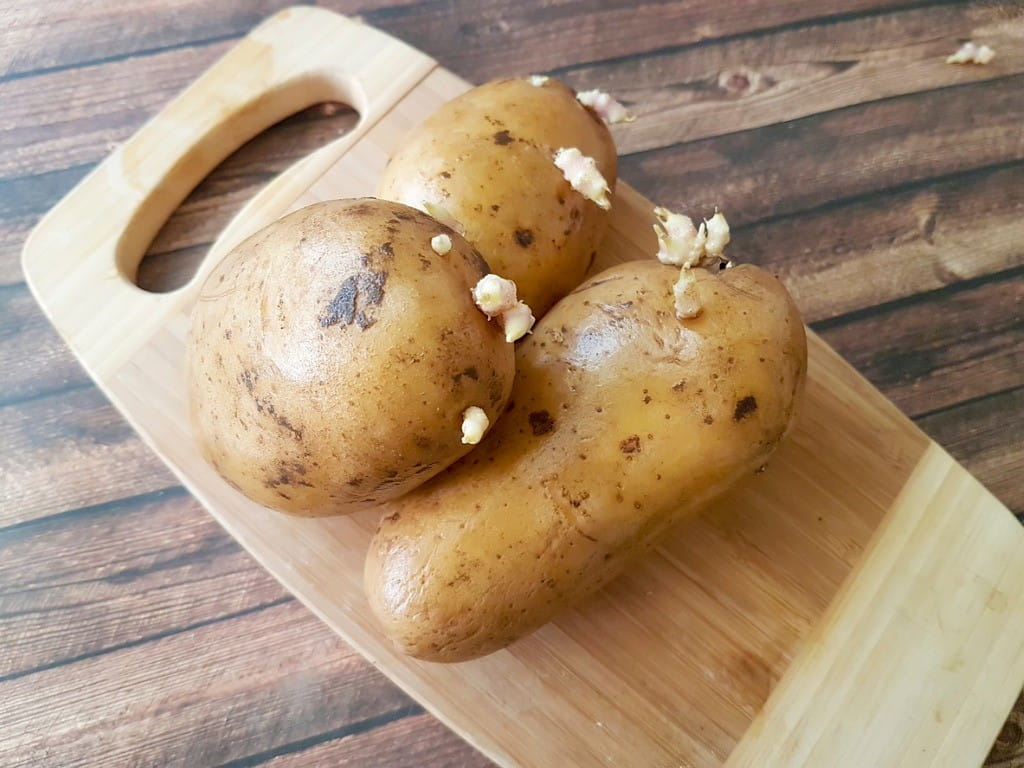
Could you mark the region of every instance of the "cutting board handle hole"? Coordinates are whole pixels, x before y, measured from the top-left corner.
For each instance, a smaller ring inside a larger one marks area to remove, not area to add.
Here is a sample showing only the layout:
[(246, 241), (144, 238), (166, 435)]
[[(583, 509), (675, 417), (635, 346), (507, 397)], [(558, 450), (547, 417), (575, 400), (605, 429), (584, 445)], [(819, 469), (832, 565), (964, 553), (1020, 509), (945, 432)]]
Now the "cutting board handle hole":
[(350, 107), (337, 101), (328, 101), (306, 108), (279, 121), (248, 141), (226, 158), (195, 187), (168, 218), (153, 239), (137, 269), (135, 282), (138, 287), (151, 293), (164, 293), (178, 289), (189, 282), (198, 269), (212, 242), (241, 207), (273, 177), (307, 154), (349, 132), (356, 126), (360, 115)]

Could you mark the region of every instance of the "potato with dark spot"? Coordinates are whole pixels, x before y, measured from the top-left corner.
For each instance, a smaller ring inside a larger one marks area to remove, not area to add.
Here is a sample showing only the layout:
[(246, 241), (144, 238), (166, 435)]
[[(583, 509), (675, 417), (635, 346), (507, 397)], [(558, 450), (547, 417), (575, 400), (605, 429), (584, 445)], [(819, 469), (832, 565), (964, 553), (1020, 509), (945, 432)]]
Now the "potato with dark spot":
[[(210, 274), (194, 308), (188, 350), (188, 380), (191, 422), (204, 456), (229, 482), (256, 502), (285, 512), (309, 516), (347, 513), (391, 499), (421, 484), (472, 449), (462, 441), (463, 413), (476, 405), (493, 424), (506, 405), (514, 374), (514, 352), (499, 326), (475, 307), (471, 289), (488, 270), (487, 264), (467, 241), (420, 212), (394, 202), (363, 199), (317, 203), (274, 222), (236, 247)], [(432, 248), (431, 239), (442, 232), (450, 236), (451, 249), (441, 256)]]
[(616, 148), (607, 127), (592, 110), (580, 104), (571, 89), (551, 78), (536, 86), (527, 79), (498, 80), (476, 88), (448, 103), (419, 127), (391, 159), (378, 188), (378, 195), (425, 210), (437, 205), (462, 227), (466, 238), (480, 249), (495, 273), (516, 282), (519, 295), (539, 318), (553, 303), (580, 283), (607, 228), (609, 212), (574, 188), (553, 161), (558, 150), (573, 147), (592, 160), (611, 191), (615, 187), (617, 168)]
[(679, 319), (674, 309), (673, 288), (680, 270), (651, 261), (623, 264), (598, 275), (558, 303), (517, 349), (517, 376), (508, 411), (476, 450), (420, 488), (388, 505), (369, 551), (364, 580), (370, 604), (387, 634), (403, 652), (429, 661), (461, 661), (505, 647), (608, 582), (667, 529), (761, 468), (791, 425), (801, 396), (806, 370), (806, 339), (799, 313), (781, 283), (756, 267), (742, 266), (720, 272), (697, 271), (702, 312), (693, 319)]

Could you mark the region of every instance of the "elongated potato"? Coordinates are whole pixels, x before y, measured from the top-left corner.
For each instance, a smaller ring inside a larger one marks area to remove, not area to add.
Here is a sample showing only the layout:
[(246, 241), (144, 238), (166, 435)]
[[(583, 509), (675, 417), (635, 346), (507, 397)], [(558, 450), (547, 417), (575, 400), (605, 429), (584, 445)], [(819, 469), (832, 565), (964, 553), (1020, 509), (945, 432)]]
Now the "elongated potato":
[(713, 273), (696, 268), (690, 297), (700, 301), (699, 315), (682, 321), (675, 315), (673, 289), (679, 270), (645, 261), (616, 266), (587, 282), (555, 306), (517, 350), (517, 375), (509, 408), (479, 448), (422, 487), (387, 506), (366, 562), (365, 583), (370, 603), (388, 636), (406, 653), (426, 660), (459, 661), (497, 650), (548, 621), (559, 610), (601, 587), (673, 523), (692, 513), (762, 466), (792, 423), (806, 372), (806, 341), (799, 313), (782, 285), (766, 273), (749, 265)]
[(614, 190), (617, 170), (616, 147), (606, 126), (593, 110), (580, 105), (571, 89), (551, 78), (536, 86), (527, 79), (505, 79), (482, 85), (451, 101), (429, 118), (391, 159), (378, 187), (378, 195), (435, 213), (431, 206), (438, 206), (463, 228), (466, 238), (480, 250), (494, 272), (515, 281), (521, 297), (538, 317), (582, 280), (607, 227), (608, 211), (572, 187), (554, 160), (559, 149), (578, 149), (582, 156), (591, 158), (610, 190)]
[(465, 240), (417, 210), (387, 201), (363, 199), (320, 202), (278, 220), (240, 244), (211, 272), (194, 309), (188, 351), (189, 400), (193, 430), (205, 458), (233, 485), (257, 502), (285, 512), (309, 516), (347, 513), (401, 495), (464, 455), (506, 405), (514, 374), (514, 353), (499, 324), (488, 319), (474, 304), (473, 287), (489, 270), (478, 252)]

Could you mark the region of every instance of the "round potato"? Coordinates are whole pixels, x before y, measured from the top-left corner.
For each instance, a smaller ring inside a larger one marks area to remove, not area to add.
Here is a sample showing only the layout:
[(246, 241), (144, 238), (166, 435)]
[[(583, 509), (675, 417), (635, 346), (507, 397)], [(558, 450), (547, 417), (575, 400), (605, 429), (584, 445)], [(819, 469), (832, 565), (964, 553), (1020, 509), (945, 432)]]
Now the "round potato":
[(692, 513), (762, 466), (789, 428), (801, 394), (806, 370), (806, 341), (799, 313), (781, 283), (756, 267), (742, 266), (721, 272), (693, 269), (696, 318), (679, 319), (672, 294), (680, 270), (649, 261), (620, 265), (594, 277), (556, 305), (517, 350), (517, 376), (508, 410), (478, 449), (419, 489), (387, 506), (369, 551), (364, 579), (370, 604), (388, 636), (406, 653), (431, 661), (461, 661), (499, 649), (550, 620), (556, 612), (603, 586), (672, 524)]
[[(471, 449), (462, 432), (466, 412), (475, 406), (477, 436), (502, 412), (514, 377), (514, 352), (499, 326), (477, 309), (470, 292), (489, 267), (470, 243), (424, 214), (400, 204), (372, 199), (328, 201), (299, 210), (262, 229), (237, 247), (211, 272), (195, 305), (188, 348), (190, 419), (204, 457), (233, 485), (258, 503), (289, 513), (312, 516), (345, 513), (394, 498), (427, 480)], [(447, 235), (451, 250), (436, 253), (432, 239)]]
[(429, 118), (391, 159), (378, 188), (379, 196), (433, 212), (435, 205), (461, 227), (467, 239), (481, 250), (494, 272), (517, 283), (519, 295), (539, 317), (583, 279), (607, 227), (608, 213), (599, 203), (574, 188), (554, 161), (559, 149), (577, 149), (585, 159), (589, 157), (610, 191), (615, 188), (617, 169), (616, 151), (610, 132), (595, 112), (579, 103), (573, 90), (550, 78), (536, 86), (529, 79), (505, 79), (482, 85), (451, 101)]

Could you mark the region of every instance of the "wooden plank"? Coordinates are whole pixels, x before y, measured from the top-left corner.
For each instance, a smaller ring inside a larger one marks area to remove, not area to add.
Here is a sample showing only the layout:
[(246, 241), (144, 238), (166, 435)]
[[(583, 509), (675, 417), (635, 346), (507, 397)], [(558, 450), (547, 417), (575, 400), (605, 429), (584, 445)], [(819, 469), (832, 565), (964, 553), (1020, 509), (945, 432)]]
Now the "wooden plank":
[[(655, 52), (645, 56), (567, 67), (557, 73), (579, 88), (598, 88), (612, 92), (638, 115), (637, 122), (613, 127), (620, 153), (627, 154), (792, 120), (874, 100), (878, 100), (1024, 72), (1024, 7), (1015, 2), (987, 3), (974, 2), (923, 8), (815, 23), (741, 38)], [(983, 67), (951, 67), (944, 60), (963, 38), (986, 42), (1000, 53), (995, 65)]]
[(393, 768), (404, 766), (436, 766), (440, 768), (488, 768), (494, 764), (428, 714), (416, 714), (358, 734), (335, 737), (311, 747), (295, 750), (272, 758), (261, 764), (269, 768), (306, 768), (310, 766), (354, 766), (389, 766)]
[[(94, 66), (45, 74), (2, 84), (3, 97), (10, 110), (0, 125), (0, 176), (10, 179), (53, 172), (75, 166), (93, 164), (109, 153), (113, 145), (126, 139), (176, 93), (182, 90), (202, 71), (228, 50), (232, 43), (228, 41), (209, 46), (173, 50), (147, 56), (143, 59), (116, 60)], [(62, 104), (62, 109), (54, 109), (54, 103)]]
[(5, 319), (0, 331), (0, 407), (28, 398), (35, 398), (73, 387), (91, 386), (91, 380), (60, 338), (23, 285), (0, 287), (0, 317)]
[(28, 0), (11, 0), (5, 4), (5, 45), (0, 58), (0, 75), (11, 77), (54, 68), (67, 69), (103, 59), (123, 57), (149, 50), (179, 46), (194, 46), (198, 41), (240, 36), (274, 11), (291, 4), (286, 0), (225, 0), (213, 6), (199, 0), (142, 0), (133, 4), (130, 10), (115, 0), (91, 0), (86, 4), (42, 4)]
[(635, 3), (628, 0), (615, 0), (594, 4), (581, 13), (559, 4), (508, 4), (500, 0), (486, 0), (476, 3), (415, 5), (364, 12), (363, 17), (370, 23), (416, 46), (462, 77), (477, 81), (517, 73), (553, 70), (586, 61), (612, 59), (656, 51), (661, 48), (701, 44), (711, 40), (748, 34), (786, 25), (804, 24), (816, 19), (876, 12), (907, 5), (899, 0), (824, 0), (812, 4), (795, 0), (778, 0), (757, 5), (755, 13), (748, 4), (697, 0), (686, 3)]
[(821, 321), (973, 279), (1010, 270), (1024, 264), (1020, 243), (1024, 240), (1024, 163), (973, 171), (942, 180), (773, 219), (735, 230), (730, 248), (736, 259), (767, 267), (784, 280), (808, 322)]
[(0, 661), (0, 680), (110, 652), (116, 648), (144, 643), (185, 629), (253, 611), (288, 598), (278, 584), (243, 552), (185, 491), (178, 488), (58, 516), (0, 531), (0, 630), (5, 651)]
[(68, 509), (105, 503), (178, 485), (177, 481), (98, 390), (91, 388), (72, 390), (61, 396), (24, 403), (20, 406), (0, 409), (0, 442), (5, 448), (0, 454), (0, 527), (21, 523)]
[(975, 401), (971, 401), (918, 419), (918, 425), (942, 445), (1011, 509), (1019, 516), (1024, 516), (1024, 487), (1021, 482), (1021, 469), (1024, 465), (1024, 442), (1021, 438), (1021, 416), (1024, 412), (1024, 388), (1019, 388)]
[(919, 296), (893, 306), (874, 309), (819, 330), (823, 338), (906, 413), (912, 417), (1024, 385), (1024, 268), (974, 287), (970, 284)]
[[(619, 174), (657, 204), (709, 212), (718, 204), (737, 225), (794, 212), (966, 170), (1024, 159), (1024, 133), (1020, 132), (1017, 105), (1024, 82), (1024, 75), (870, 103), (786, 123), (622, 157)], [(838, 161), (823, 163), (820, 158), (834, 154)]]
[(4, 725), (4, 738), (0, 740), (0, 763), (11, 768), (58, 764), (70, 766), (128, 765), (142, 752), (151, 765), (215, 765), (267, 751), (349, 724), (411, 711), (408, 699), (294, 600), (263, 609), (78, 662), (0, 683), (0, 720)]
[[(845, 3), (832, 0), (811, 6), (791, 0), (765, 4), (757, 15), (720, 7), (706, 0), (679, 8), (660, 8), (652, 4), (638, 19), (624, 0), (605, 4), (595, 12), (570, 14), (553, 9), (511, 8), (495, 1), (456, 5), (454, 14), (437, 6), (413, 2), (341, 2), (331, 2), (332, 9), (344, 13), (361, 13), (367, 21), (436, 56), (443, 52), (456, 72), (479, 79), (488, 76), (476, 70), (500, 50), (503, 57), (492, 65), (500, 75), (522, 70), (523, 56), (535, 58), (534, 69), (587, 60), (597, 51), (605, 58), (719, 37), (739, 35), (776, 26), (806, 22), (817, 17), (874, 11), (906, 4), (897, 0), (857, 0)], [(39, 69), (68, 68), (105, 57), (123, 57), (155, 49), (186, 45), (199, 41), (239, 36), (274, 11), (290, 4), (287, 0), (227, 1), (212, 8), (199, 0), (148, 0), (125, 13), (123, 5), (106, 0), (90, 3), (89, 12), (72, 14), (60, 6), (45, 11), (30, 0), (17, 0), (6, 10), (11, 20), (4, 57), (0, 57), (0, 74), (23, 76)], [(551, 40), (570, 50), (552, 59)]]

